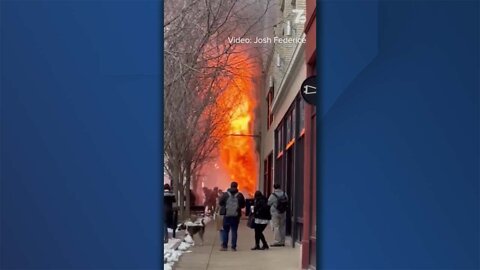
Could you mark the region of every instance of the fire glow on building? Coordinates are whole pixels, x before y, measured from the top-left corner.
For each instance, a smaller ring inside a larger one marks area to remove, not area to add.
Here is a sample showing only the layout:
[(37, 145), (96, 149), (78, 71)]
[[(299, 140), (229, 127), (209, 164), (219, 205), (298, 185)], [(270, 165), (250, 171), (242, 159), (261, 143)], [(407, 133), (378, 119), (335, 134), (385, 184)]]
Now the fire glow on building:
[(224, 95), (227, 99), (233, 97), (237, 99), (238, 105), (232, 108), (231, 119), (227, 128), (227, 133), (233, 136), (226, 136), (221, 142), (219, 148), (219, 155), (222, 166), (230, 177), (229, 181), (233, 180), (238, 182), (240, 191), (245, 193), (246, 197), (254, 195), (258, 171), (255, 143), (254, 138), (250, 135), (254, 133), (255, 102), (254, 93), (255, 86), (252, 80), (256, 70), (256, 66), (250, 61), (246, 52), (242, 52), (231, 59), (235, 72), (231, 81), (228, 85)]

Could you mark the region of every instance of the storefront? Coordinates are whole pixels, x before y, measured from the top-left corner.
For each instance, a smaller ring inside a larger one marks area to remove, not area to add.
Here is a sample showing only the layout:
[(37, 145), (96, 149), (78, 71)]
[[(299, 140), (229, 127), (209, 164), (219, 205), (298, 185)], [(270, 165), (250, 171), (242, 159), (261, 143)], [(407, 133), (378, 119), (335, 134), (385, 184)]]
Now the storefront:
[[(304, 179), (303, 194), (304, 201), (303, 208), (304, 223), (302, 237), (302, 269), (316, 269), (317, 261), (316, 250), (317, 252), (317, 217), (316, 208), (317, 198), (316, 189), (317, 185), (316, 176), (316, 140), (317, 136), (316, 119), (316, 111), (315, 107), (307, 104), (304, 112), (306, 121), (305, 124)], [(305, 28), (306, 40), (305, 59), (307, 67), (307, 76), (317, 75), (316, 68), (316, 2), (313, 0), (307, 0), (307, 5), (306, 10), (307, 14)]]
[(287, 222), (286, 227), (287, 235), (292, 238), (292, 245), (294, 245), (302, 240), (303, 222), (304, 188), (303, 190), (304, 174), (305, 128), (305, 101), (298, 95), (297, 95), (275, 130), (275, 149), (274, 153), (275, 157), (275, 183), (279, 183), (283, 187), (290, 198), (290, 206), (287, 212)]

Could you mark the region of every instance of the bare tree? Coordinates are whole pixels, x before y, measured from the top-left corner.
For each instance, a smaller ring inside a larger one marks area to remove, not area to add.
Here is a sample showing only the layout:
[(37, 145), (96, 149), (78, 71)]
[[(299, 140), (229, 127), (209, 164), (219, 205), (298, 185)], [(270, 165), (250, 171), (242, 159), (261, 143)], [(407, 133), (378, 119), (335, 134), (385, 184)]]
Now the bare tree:
[(225, 95), (226, 89), (232, 89), (237, 82), (236, 78), (244, 74), (240, 68), (251, 68), (258, 63), (258, 48), (229, 42), (228, 37), (247, 37), (264, 27), (262, 21), (270, 6), (270, 0), (169, 0), (165, 2), (164, 37), (164, 109), (164, 137), (165, 169), (170, 178), (179, 203), (181, 217), (190, 216), (190, 186), (193, 176), (197, 175), (201, 167), (212, 158), (212, 154), (227, 132), (228, 124), (234, 116), (232, 108), (239, 105), (239, 98), (235, 95), (240, 92), (230, 91)]

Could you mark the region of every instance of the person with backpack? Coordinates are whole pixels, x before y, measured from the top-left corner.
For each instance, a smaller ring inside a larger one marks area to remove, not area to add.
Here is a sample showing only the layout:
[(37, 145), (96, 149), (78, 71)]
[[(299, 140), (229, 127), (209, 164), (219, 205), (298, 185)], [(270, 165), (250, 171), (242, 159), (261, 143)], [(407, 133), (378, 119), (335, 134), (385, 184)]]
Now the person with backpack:
[(286, 228), (286, 214), (289, 205), (288, 198), (287, 194), (280, 188), (280, 184), (276, 183), (274, 186), (274, 192), (270, 196), (268, 200), (268, 204), (270, 207), (272, 218), (272, 223), (274, 230), (274, 234), (275, 242), (270, 246), (275, 247), (285, 246)]
[[(255, 246), (250, 250), (261, 250), (270, 249), (264, 235), (263, 232), (267, 226), (271, 218), (270, 207), (268, 206), (267, 199), (262, 193), (261, 191), (256, 191), (254, 196), (253, 217), (254, 217), (253, 224), (253, 228), (255, 232)], [(263, 246), (260, 248), (260, 240)]]
[(223, 222), (222, 241), (222, 246), (221, 251), (226, 251), (228, 247), (229, 232), (232, 231), (231, 245), (232, 251), (236, 251), (237, 245), (237, 234), (241, 216), (241, 209), (245, 207), (245, 199), (242, 193), (238, 191), (238, 182), (232, 182), (230, 188), (223, 195), (220, 199), (219, 203), (220, 209), (220, 215), (224, 216)]

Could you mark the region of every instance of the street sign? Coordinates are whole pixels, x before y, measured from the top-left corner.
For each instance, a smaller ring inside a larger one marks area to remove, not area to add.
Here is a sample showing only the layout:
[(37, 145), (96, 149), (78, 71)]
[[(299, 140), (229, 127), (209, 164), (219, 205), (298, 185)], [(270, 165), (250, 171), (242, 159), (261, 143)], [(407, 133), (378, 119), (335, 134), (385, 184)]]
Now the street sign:
[(309, 77), (302, 83), (300, 92), (304, 100), (308, 103), (315, 106), (316, 104), (316, 92), (317, 94), (316, 87), (316, 76), (313, 76)]

